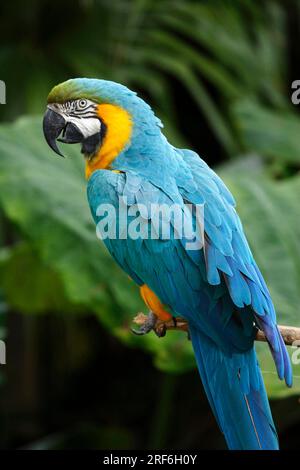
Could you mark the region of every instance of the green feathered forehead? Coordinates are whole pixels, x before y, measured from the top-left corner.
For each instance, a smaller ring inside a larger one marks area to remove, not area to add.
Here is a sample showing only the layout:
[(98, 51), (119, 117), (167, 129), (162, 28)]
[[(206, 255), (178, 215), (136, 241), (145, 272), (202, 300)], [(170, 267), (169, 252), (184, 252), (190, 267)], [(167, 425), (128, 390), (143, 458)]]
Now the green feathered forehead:
[(71, 79), (54, 87), (49, 94), (47, 99), (48, 103), (62, 103), (66, 101), (84, 98), (92, 100), (100, 103), (102, 102), (100, 92), (98, 80), (84, 79)]
[(136, 99), (136, 93), (130, 90), (123, 85), (111, 81), (85, 78), (75, 78), (64, 82), (54, 87), (51, 91), (48, 97), (48, 103), (62, 103), (66, 101), (80, 99), (89, 99), (97, 103), (109, 103), (122, 105), (126, 105), (130, 101)]

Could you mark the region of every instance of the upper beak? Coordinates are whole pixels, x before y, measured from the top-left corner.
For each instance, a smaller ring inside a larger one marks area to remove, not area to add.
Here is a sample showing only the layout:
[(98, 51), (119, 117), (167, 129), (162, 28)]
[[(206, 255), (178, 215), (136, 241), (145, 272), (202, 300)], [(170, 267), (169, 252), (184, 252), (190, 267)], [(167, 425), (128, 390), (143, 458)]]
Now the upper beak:
[(43, 130), (45, 138), (48, 144), (52, 149), (55, 152), (59, 155), (65, 157), (60, 151), (57, 146), (56, 140), (66, 125), (66, 120), (59, 114), (48, 108), (44, 116), (43, 123)]
[[(58, 154), (63, 157), (64, 156), (60, 151), (57, 145), (56, 140), (65, 143), (79, 143), (84, 140), (84, 136), (76, 126), (75, 124), (66, 121), (63, 116), (49, 108), (48, 108), (44, 116), (43, 123), (43, 129), (45, 138), (49, 146)], [(62, 134), (62, 138), (57, 138)]]

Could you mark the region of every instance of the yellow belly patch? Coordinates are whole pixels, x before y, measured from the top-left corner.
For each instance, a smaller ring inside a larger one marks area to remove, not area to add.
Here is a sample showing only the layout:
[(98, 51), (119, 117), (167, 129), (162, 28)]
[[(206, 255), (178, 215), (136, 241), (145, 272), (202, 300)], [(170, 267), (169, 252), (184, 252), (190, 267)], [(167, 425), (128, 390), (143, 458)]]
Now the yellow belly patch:
[(140, 287), (140, 292), (143, 299), (148, 308), (162, 321), (169, 321), (172, 317), (172, 316), (169, 312), (164, 309), (164, 305), (162, 303), (153, 291), (145, 284)]
[(102, 104), (98, 106), (97, 113), (106, 126), (106, 132), (101, 146), (97, 154), (90, 160), (86, 161), (86, 178), (88, 179), (94, 170), (108, 168), (112, 162), (120, 153), (125, 147), (131, 138), (132, 130), (132, 122), (130, 114), (125, 110), (119, 106), (108, 104)]

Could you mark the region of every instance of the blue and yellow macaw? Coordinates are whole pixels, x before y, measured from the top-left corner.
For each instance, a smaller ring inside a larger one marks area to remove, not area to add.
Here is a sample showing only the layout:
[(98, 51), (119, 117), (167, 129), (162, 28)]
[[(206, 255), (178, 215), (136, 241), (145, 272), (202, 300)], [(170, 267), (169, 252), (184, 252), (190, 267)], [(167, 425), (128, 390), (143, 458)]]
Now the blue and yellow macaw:
[(202, 382), (215, 417), (230, 449), (278, 449), (278, 440), (254, 346), (254, 340), (258, 328), (264, 332), (276, 365), (279, 378), (285, 380), (289, 387), (292, 383), (292, 372), (288, 353), (276, 323), (275, 311), (267, 286), (251, 252), (236, 211), (234, 198), (222, 181), (194, 151), (174, 148), (162, 134), (162, 125), (149, 106), (133, 92), (120, 84), (104, 80), (76, 78), (55, 86), (49, 94), (47, 109), (43, 122), (45, 138), (53, 150), (60, 154), (56, 141), (81, 144), (86, 163), (87, 193), (90, 207), (95, 223), (102, 219), (96, 209), (102, 204), (109, 204), (118, 210), (120, 199), (126, 200), (126, 207), (154, 204), (204, 206), (204, 245), (197, 250), (189, 249), (185, 237), (177, 238), (173, 234), (168, 241), (161, 237), (133, 239), (128, 237), (105, 238), (104, 243), (116, 262), (140, 287), (142, 296), (155, 317), (164, 322), (179, 316), (188, 321), (189, 332)]

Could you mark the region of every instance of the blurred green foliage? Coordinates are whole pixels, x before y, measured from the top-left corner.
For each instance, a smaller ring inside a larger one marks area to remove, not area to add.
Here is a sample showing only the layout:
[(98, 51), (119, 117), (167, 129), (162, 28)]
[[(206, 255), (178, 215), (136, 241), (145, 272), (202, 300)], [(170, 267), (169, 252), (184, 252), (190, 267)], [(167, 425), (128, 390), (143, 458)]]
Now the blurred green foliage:
[[(0, 108), (2, 121), (18, 119), (15, 124), (2, 124), (0, 130), (0, 280), (2, 305), (7, 309), (29, 314), (58, 313), (65, 316), (82, 315), (92, 312), (108, 332), (130, 347), (146, 349), (153, 357), (155, 365), (162, 370), (177, 373), (194, 368), (194, 361), (190, 343), (182, 333), (170, 333), (161, 341), (151, 334), (139, 339), (129, 332), (130, 321), (137, 311), (144, 309), (135, 286), (117, 267), (96, 237), (86, 198), (82, 159), (77, 148), (66, 147), (67, 160), (56, 159), (45, 144), (41, 129), (41, 117), (48, 92), (54, 84), (74, 76), (100, 77), (121, 82), (138, 91), (151, 105), (165, 125), (165, 133), (174, 144), (194, 148), (215, 167), (233, 192), (251, 246), (271, 291), (278, 314), (278, 323), (299, 326), (300, 248), (299, 242), (300, 152), (299, 136), (300, 124), (299, 111), (290, 102), (290, 82), (298, 77), (293, 75), (293, 41), (299, 40), (300, 1), (294, 0), (284, 6), (278, 1), (233, 1), (133, 0), (30, 1), (26, 4), (15, 0), (13, 13), (9, 4), (2, 5), (4, 22), (0, 31), (0, 76), (7, 84), (7, 105)], [(300, 380), (295, 366), (295, 387), (290, 391), (277, 379), (267, 344), (257, 347), (270, 397), (281, 397), (300, 392)], [(35, 117), (19, 117), (24, 114), (39, 114)]]

